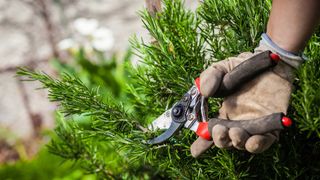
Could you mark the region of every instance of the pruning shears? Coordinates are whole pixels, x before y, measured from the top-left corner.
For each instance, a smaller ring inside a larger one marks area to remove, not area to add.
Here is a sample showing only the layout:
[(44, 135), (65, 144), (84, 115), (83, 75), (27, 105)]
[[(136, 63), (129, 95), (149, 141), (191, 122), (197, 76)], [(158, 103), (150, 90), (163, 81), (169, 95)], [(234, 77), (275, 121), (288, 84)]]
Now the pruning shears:
[[(207, 98), (201, 95), (200, 90), (200, 78), (196, 78), (193, 86), (184, 94), (182, 98), (169, 109), (151, 123), (148, 128), (153, 131), (159, 129), (167, 129), (162, 134), (146, 142), (149, 144), (159, 144), (166, 141), (183, 128), (187, 128), (195, 132), (198, 136), (208, 140), (212, 139), (210, 132), (213, 126), (220, 124), (229, 128), (234, 127), (240, 127), (246, 130), (250, 135), (262, 134), (276, 130), (281, 130), (292, 125), (292, 120), (280, 112), (261, 117), (256, 119), (235, 121), (236, 120), (227, 120), (216, 118), (210, 118), (210, 126), (208, 123), (208, 107)], [(224, 97), (230, 94), (254, 77), (272, 67), (276, 66), (280, 59), (278, 55), (269, 51), (265, 51), (241, 63), (230, 72), (225, 75), (221, 83), (219, 88), (214, 95), (214, 97)]]

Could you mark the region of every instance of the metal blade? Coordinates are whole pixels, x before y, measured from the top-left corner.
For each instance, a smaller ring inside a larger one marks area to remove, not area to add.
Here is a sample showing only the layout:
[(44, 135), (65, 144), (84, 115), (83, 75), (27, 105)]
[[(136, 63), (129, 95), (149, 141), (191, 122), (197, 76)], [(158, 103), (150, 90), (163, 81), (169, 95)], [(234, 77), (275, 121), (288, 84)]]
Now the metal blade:
[(148, 144), (158, 144), (168, 140), (171, 137), (178, 131), (183, 127), (184, 123), (179, 123), (172, 121), (172, 123), (170, 125), (169, 129), (168, 129), (163, 133), (159, 136), (151, 140), (147, 141)]
[(194, 123), (189, 129), (195, 132), (197, 131), (199, 124), (198, 120), (197, 122), (196, 120)]
[(160, 129), (160, 130), (164, 129), (168, 129), (170, 127), (172, 120), (171, 116), (171, 112), (172, 108), (170, 108), (170, 109), (166, 111), (160, 116), (156, 119), (149, 125), (148, 124), (148, 129), (152, 131), (154, 131)]

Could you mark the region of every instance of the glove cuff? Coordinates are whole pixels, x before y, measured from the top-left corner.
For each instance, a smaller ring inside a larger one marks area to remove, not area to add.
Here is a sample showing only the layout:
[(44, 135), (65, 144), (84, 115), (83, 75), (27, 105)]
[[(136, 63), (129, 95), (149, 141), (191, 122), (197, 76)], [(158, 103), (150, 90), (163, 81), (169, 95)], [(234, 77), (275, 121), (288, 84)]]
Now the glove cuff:
[(297, 54), (287, 51), (281, 48), (271, 40), (269, 36), (267, 34), (263, 33), (262, 36), (262, 38), (259, 44), (259, 47), (256, 48), (255, 51), (268, 50), (272, 51), (274, 53), (278, 54), (283, 61), (287, 64), (297, 69), (305, 60), (307, 60), (306, 56), (303, 55), (303, 53)]

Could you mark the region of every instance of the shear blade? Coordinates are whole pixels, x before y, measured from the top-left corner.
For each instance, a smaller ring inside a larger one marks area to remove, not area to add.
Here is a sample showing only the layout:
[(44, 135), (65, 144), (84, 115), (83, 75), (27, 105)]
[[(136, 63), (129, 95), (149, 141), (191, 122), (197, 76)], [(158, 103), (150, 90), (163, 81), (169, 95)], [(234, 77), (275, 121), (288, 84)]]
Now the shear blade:
[(160, 116), (156, 119), (149, 125), (148, 124), (148, 129), (152, 131), (155, 131), (159, 129), (161, 130), (164, 129), (168, 129), (170, 126), (172, 122), (171, 114), (171, 110), (173, 109), (170, 109), (166, 111)]
[(172, 121), (170, 125), (169, 129), (168, 129), (163, 133), (159, 136), (151, 140), (147, 141), (148, 144), (158, 144), (163, 142), (167, 140), (171, 137), (178, 131), (183, 127), (184, 123), (179, 123)]

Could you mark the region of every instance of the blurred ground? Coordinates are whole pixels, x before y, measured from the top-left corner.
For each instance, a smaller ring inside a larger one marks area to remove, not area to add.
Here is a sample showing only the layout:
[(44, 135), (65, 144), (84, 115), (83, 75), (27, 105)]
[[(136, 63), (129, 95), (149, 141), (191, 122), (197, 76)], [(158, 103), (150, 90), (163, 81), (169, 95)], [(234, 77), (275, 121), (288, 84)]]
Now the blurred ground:
[[(39, 83), (22, 82), (15, 76), (16, 68), (20, 66), (27, 66), (38, 70), (42, 70), (49, 74), (56, 74), (49, 63), (50, 58), (60, 55), (59, 49), (57, 49), (57, 43), (63, 39), (68, 37), (73, 33), (72, 24), (75, 19), (83, 17), (97, 19), (100, 25), (111, 29), (114, 35), (115, 43), (113, 48), (110, 53), (120, 53), (127, 49), (129, 37), (136, 33), (138, 37), (147, 37), (147, 32), (143, 29), (143, 25), (136, 11), (143, 9), (145, 1), (139, 0), (92, 0), (88, 1), (80, 0), (0, 0), (0, 111), (0, 139), (6, 139), (0, 141), (0, 162), (17, 159), (21, 153), (11, 152), (12, 148), (17, 148), (16, 141), (25, 146), (25, 152), (21, 154), (31, 155), (35, 153), (40, 140), (39, 132), (43, 129), (48, 128), (52, 128), (54, 124), (53, 115), (56, 106), (48, 102), (45, 90), (33, 90), (39, 86)], [(187, 3), (189, 7), (195, 7), (197, 2), (190, 0)]]

